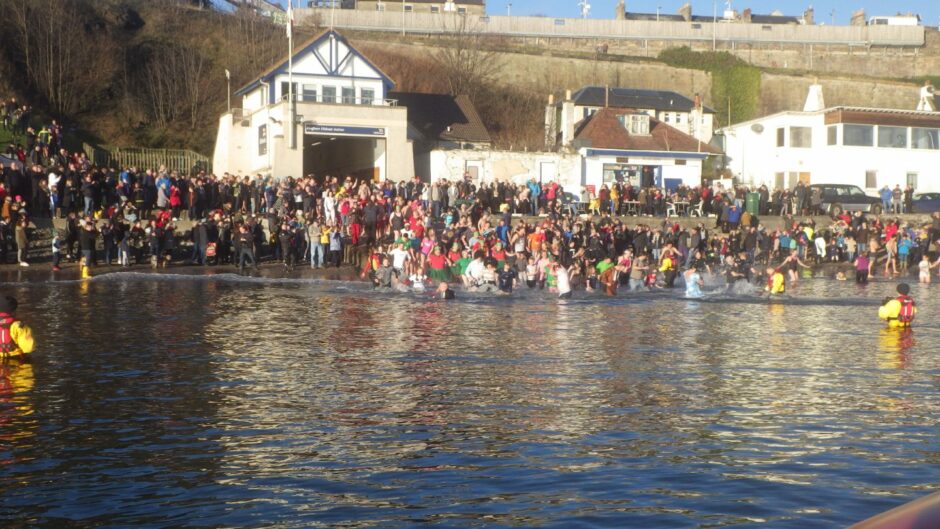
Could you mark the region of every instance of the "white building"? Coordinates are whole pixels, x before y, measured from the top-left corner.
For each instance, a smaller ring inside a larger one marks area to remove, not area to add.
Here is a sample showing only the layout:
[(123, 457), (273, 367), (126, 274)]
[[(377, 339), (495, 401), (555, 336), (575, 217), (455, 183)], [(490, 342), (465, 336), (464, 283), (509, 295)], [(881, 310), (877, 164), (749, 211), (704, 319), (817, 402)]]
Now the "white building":
[(278, 177), (314, 174), (319, 177), (351, 175), (379, 180), (390, 179), (395, 181), (414, 177), (413, 149), (408, 137), (407, 109), (388, 99), (387, 94), (395, 84), (335, 31), (327, 30), (299, 46), (294, 53), (292, 70), (294, 101), (293, 109), (289, 99), (290, 87), (287, 56), (235, 93), (241, 100), (241, 107), (221, 115), (213, 162), (216, 173), (249, 174), (268, 174)]
[(589, 117), (602, 108), (609, 108), (645, 113), (655, 120), (668, 125), (703, 142), (709, 142), (714, 134), (714, 123), (715, 111), (703, 105), (701, 98), (697, 93), (692, 99), (672, 91), (586, 86), (572, 94), (568, 91), (564, 99), (555, 103), (551, 97), (546, 112), (546, 139), (550, 147), (564, 146), (575, 124)]
[(478, 181), (508, 181), (522, 183), (531, 179), (541, 182), (557, 182), (569, 192), (579, 195), (582, 188), (597, 191), (616, 182), (636, 186), (674, 189), (681, 185), (693, 187), (701, 184), (703, 164), (708, 156), (720, 154), (718, 149), (652, 117), (646, 112), (629, 109), (601, 108), (567, 129), (558, 140), (564, 144), (557, 152), (517, 152), (482, 150), (433, 150), (430, 154), (430, 173), (432, 181), (444, 178), (452, 180), (465, 174)]
[(765, 185), (771, 188), (793, 188), (799, 180), (807, 184), (855, 184), (871, 194), (884, 186), (911, 185), (919, 192), (935, 192), (940, 190), (940, 112), (846, 107), (825, 108), (820, 85), (812, 85), (803, 111), (788, 111), (733, 125), (722, 130), (729, 168), (740, 183), (748, 185)]

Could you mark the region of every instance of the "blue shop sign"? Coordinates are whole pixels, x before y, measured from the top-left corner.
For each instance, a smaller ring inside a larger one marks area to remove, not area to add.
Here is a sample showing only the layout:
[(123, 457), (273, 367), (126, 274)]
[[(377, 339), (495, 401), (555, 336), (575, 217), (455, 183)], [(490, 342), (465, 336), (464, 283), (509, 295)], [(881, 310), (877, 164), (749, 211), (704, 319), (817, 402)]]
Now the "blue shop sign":
[(384, 137), (386, 133), (386, 128), (382, 127), (366, 127), (326, 125), (307, 123), (304, 127), (305, 134), (328, 135), (359, 136), (380, 137)]

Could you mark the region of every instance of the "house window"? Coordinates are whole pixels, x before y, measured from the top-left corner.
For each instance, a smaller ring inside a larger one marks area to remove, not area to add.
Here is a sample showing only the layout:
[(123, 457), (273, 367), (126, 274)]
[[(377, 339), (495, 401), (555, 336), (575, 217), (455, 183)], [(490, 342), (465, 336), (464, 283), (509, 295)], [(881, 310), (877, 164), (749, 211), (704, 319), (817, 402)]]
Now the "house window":
[(363, 88), (361, 91), (361, 104), (366, 105), (370, 105), (374, 104), (375, 93), (373, 89), (369, 89)]
[(440, 7), (438, 6), (432, 6), (434, 5), (430, 6), (430, 12), (433, 13), (439, 13), (440, 11)]
[(317, 102), (317, 89), (316, 85), (303, 85), (302, 94), (302, 101), (309, 102)]
[(267, 154), (267, 133), (266, 124), (258, 127), (258, 155), (263, 156)]
[(336, 103), (336, 88), (333, 86), (322, 86), (323, 98), (323, 103)]
[(355, 104), (355, 89), (351, 87), (342, 87), (342, 104)]
[(676, 114), (675, 120), (676, 124), (681, 124), (683, 116), (681, 115), (683, 114)]
[(871, 189), (877, 188), (877, 171), (873, 170), (868, 170), (865, 174), (865, 187)]
[(467, 11), (465, 7), (457, 7), (457, 13), (460, 14), (466, 14)]
[(778, 128), (776, 131), (776, 147), (785, 147), (785, 128)]
[(834, 125), (827, 127), (827, 145), (831, 146), (838, 145), (838, 127)]
[(413, 5), (409, 4), (404, 4), (404, 11), (407, 12), (412, 12), (413, 10)]
[(912, 148), (917, 149), (923, 149), (936, 150), (940, 149), (940, 129), (916, 128), (912, 128)]
[(871, 147), (874, 143), (874, 127), (870, 125), (854, 125), (846, 124), (843, 128), (843, 145), (850, 146), (862, 146)]
[(629, 116), (629, 130), (630, 134), (639, 135), (649, 135), (649, 116), (645, 114), (633, 114)]
[(785, 173), (781, 172), (777, 172), (775, 175), (775, 189), (783, 189), (785, 182)]
[[(288, 100), (289, 95), (291, 86), (289, 82), (280, 82), (281, 92), (281, 100)], [(299, 92), (299, 83), (293, 83), (293, 93), (296, 97)]]
[(893, 148), (907, 148), (907, 127), (878, 126), (878, 147)]
[(812, 129), (809, 127), (790, 127), (790, 148), (810, 148), (812, 145)]
[(790, 189), (794, 189), (799, 181), (799, 172), (788, 172), (788, 186)]
[(677, 166), (684, 166), (687, 164), (687, 160), (675, 160), (675, 163), (673, 163)]
[(376, 11), (383, 12), (385, 11), (385, 4), (381, 2), (378, 2), (376, 5)]
[(663, 123), (670, 123), (670, 114), (668, 113), (664, 113), (663, 117), (664, 117), (663, 121), (665, 122)]
[(918, 173), (914, 172), (907, 172), (906, 179), (907, 185), (913, 189), (917, 189), (917, 183)]

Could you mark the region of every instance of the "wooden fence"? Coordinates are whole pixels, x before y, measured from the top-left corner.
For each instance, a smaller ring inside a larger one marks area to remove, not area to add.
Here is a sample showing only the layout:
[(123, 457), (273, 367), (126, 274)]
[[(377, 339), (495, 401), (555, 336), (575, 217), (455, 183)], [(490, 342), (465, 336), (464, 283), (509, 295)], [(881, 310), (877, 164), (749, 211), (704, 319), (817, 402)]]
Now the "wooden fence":
[(95, 165), (119, 169), (123, 167), (136, 167), (141, 170), (154, 169), (164, 166), (170, 171), (176, 171), (182, 174), (190, 174), (196, 170), (212, 171), (211, 158), (192, 151), (175, 149), (158, 149), (106, 146), (95, 146), (85, 143), (84, 151)]

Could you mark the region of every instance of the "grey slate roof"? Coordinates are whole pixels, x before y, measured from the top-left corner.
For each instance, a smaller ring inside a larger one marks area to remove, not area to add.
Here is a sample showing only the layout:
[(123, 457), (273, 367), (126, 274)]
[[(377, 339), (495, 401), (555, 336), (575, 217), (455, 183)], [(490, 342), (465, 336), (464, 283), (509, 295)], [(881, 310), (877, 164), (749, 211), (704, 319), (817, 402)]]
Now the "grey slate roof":
[[(653, 109), (659, 111), (686, 112), (691, 111), (694, 105), (694, 100), (673, 91), (635, 89), (629, 88), (609, 88), (609, 94), (605, 97), (605, 87), (595, 86), (585, 86), (573, 94), (572, 98), (576, 105), (604, 107), (606, 98), (606, 106), (617, 108), (646, 109)], [(713, 109), (703, 105), (703, 110), (707, 113), (716, 113)]]

